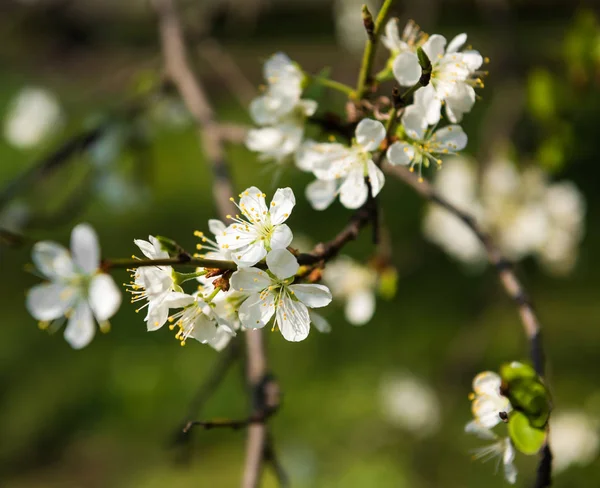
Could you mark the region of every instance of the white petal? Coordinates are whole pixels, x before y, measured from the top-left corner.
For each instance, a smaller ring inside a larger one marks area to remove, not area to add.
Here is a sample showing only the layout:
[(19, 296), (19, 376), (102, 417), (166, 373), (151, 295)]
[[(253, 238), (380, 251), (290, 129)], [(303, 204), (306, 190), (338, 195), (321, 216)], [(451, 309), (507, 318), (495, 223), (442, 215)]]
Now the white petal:
[(286, 295), (282, 299), (277, 308), (276, 318), (277, 324), (284, 338), (289, 341), (294, 342), (298, 342), (304, 340), (308, 335), (310, 331), (310, 319), (307, 307), (302, 303), (298, 301), (293, 301), (290, 297)]
[(446, 53), (450, 53), (457, 52), (465, 43), (467, 39), (467, 34), (463, 33), (461, 33), (453, 38), (448, 45), (446, 49)]
[(263, 221), (268, 212), (263, 192), (255, 187), (251, 187), (242, 192), (239, 204), (242, 211), (246, 216), (253, 220)]
[(308, 117), (314, 115), (318, 107), (318, 103), (316, 101), (308, 99), (302, 99), (304, 100), (300, 100), (298, 104), (301, 109), (303, 114)]
[(400, 42), (401, 42), (399, 33), (398, 20), (397, 18), (391, 18), (387, 23), (385, 27), (385, 35), (381, 36), (381, 41), (388, 50), (392, 51), (397, 50)]
[(295, 297), (302, 302), (308, 307), (313, 308), (318, 308), (326, 306), (331, 302), (332, 298), (331, 292), (326, 286), (318, 284), (295, 284), (288, 287), (290, 291), (292, 291)]
[(147, 324), (147, 331), (154, 331), (160, 329), (164, 325), (168, 318), (169, 314), (169, 308), (163, 299), (159, 299), (161, 300), (151, 301), (148, 306), (148, 312), (145, 320)]
[(410, 144), (403, 142), (398, 141), (392, 144), (389, 148), (387, 152), (387, 158), (389, 162), (393, 165), (403, 165), (405, 166), (410, 164), (414, 157), (415, 151), (414, 147)]
[(208, 222), (208, 227), (210, 232), (216, 236), (221, 234), (225, 231), (226, 227), (226, 225), (221, 221), (217, 219), (210, 219)]
[(64, 315), (66, 311), (70, 308), (78, 296), (78, 290), (70, 286), (57, 283), (44, 283), (35, 286), (28, 291), (26, 301), (26, 306), (28, 311), (36, 320), (45, 321), (50, 321), (58, 318)]
[(257, 241), (257, 242), (240, 249), (232, 251), (232, 257), (234, 261), (240, 267), (249, 267), (253, 266), (260, 261), (267, 255), (267, 251), (262, 240)]
[(254, 292), (258, 292), (267, 288), (271, 285), (271, 279), (265, 271), (255, 268), (242, 268), (233, 273), (230, 283), (233, 288), (238, 291), (251, 293)]
[(57, 243), (49, 241), (42, 241), (35, 244), (32, 251), (32, 260), (40, 272), (46, 277), (52, 280), (59, 278), (68, 278), (74, 275), (74, 266), (70, 255), (66, 249), (61, 245)]
[(307, 186), (305, 192), (307, 200), (315, 210), (323, 210), (330, 206), (336, 196), (337, 185), (335, 181), (315, 180), (308, 185)]
[(368, 188), (364, 180), (364, 176), (362, 170), (355, 170), (348, 175), (340, 188), (340, 201), (346, 208), (353, 209), (359, 208), (361, 206), (366, 202), (368, 195)]
[(444, 49), (446, 45), (446, 40), (442, 35), (434, 34), (423, 44), (422, 48), (430, 59), (431, 63), (436, 64), (444, 54)]
[(462, 54), (462, 60), (466, 65), (469, 71), (472, 72), (479, 69), (483, 63), (483, 58), (479, 52), (475, 51), (464, 51)]
[(499, 437), (491, 430), (483, 426), (476, 421), (470, 421), (465, 427), (465, 432), (473, 434), (484, 440), (494, 440)]
[(217, 333), (217, 325), (214, 321), (210, 319), (204, 314), (200, 314), (193, 323), (193, 328), (189, 336), (203, 343), (209, 342), (214, 339)]
[(345, 308), (345, 316), (349, 323), (357, 326), (366, 324), (373, 316), (375, 309), (375, 297), (372, 291), (366, 290), (359, 290), (348, 297), (348, 298)]
[[(455, 152), (460, 151), (466, 147), (467, 143), (467, 136), (461, 127), (457, 125), (450, 125), (436, 131), (433, 135), (430, 140), (431, 143), (438, 143), (441, 149), (447, 149), (451, 152)], [(441, 152), (440, 150), (435, 152)]]
[(259, 96), (251, 101), (249, 108), (250, 115), (254, 122), (259, 125), (266, 125), (272, 123), (274, 123), (276, 119), (273, 114), (269, 109), (267, 102), (267, 98), (264, 96)]
[(513, 463), (515, 456), (515, 451), (510, 440), (508, 438), (506, 441), (508, 445), (504, 453), (503, 459), (504, 467), (504, 475), (506, 480), (511, 484), (515, 484), (518, 472), (517, 473), (517, 469)]
[(426, 115), (426, 112), (416, 105), (413, 105), (406, 108), (402, 118), (402, 124), (406, 133), (411, 139), (419, 141), (425, 137), (425, 133), (428, 127), (428, 123)]
[(100, 262), (100, 250), (97, 235), (93, 228), (88, 224), (78, 224), (73, 230), (71, 236), (71, 251), (74, 263), (87, 273), (93, 273), (98, 269)]
[(217, 351), (222, 351), (229, 343), (232, 338), (236, 335), (235, 332), (228, 328), (220, 325), (217, 329), (215, 336), (212, 340), (208, 341), (208, 343), (211, 347)]
[(491, 395), (500, 395), (500, 391), (502, 380), (500, 376), (496, 373), (490, 371), (486, 371), (478, 374), (473, 380), (472, 387), (474, 392), (478, 395), (486, 394)]
[(252, 129), (248, 131), (245, 142), (247, 148), (252, 151), (259, 152), (270, 152), (276, 150), (283, 142), (283, 134), (279, 129), (272, 127), (266, 127), (259, 129)]
[(385, 177), (383, 173), (375, 164), (371, 159), (367, 163), (368, 176), (373, 196), (377, 196), (383, 187), (385, 182)]
[(508, 398), (497, 395), (493, 396), (489, 395), (478, 395), (472, 403), (472, 412), (477, 421), (483, 426), (488, 428), (492, 428), (501, 422), (500, 412), (507, 412), (511, 410), (511, 406)]
[(144, 255), (145, 256), (150, 259), (153, 259), (155, 254), (155, 249), (152, 243), (149, 242), (141, 239), (134, 239), (134, 243), (141, 251)]
[(323, 316), (311, 309), (308, 310), (311, 323), (319, 332), (323, 333), (327, 333), (331, 332), (331, 325)]
[(122, 297), (119, 289), (110, 275), (104, 274), (98, 274), (91, 280), (89, 291), (89, 303), (95, 317), (98, 322), (102, 322), (107, 320), (117, 312), (121, 304)]
[(270, 252), (269, 253), (266, 258), (267, 265), (270, 271), (281, 280), (283, 280), (295, 275), (299, 267), (298, 261), (294, 255), (286, 249), (277, 249)]
[(422, 74), (422, 70), (416, 54), (412, 52), (402, 52), (394, 60), (392, 68), (394, 76), (400, 85), (405, 86), (415, 85), (419, 80)]
[(365, 151), (373, 151), (377, 149), (385, 137), (386, 133), (385, 128), (381, 122), (367, 118), (360, 121), (355, 132), (357, 141), (360, 146), (362, 146)]
[(431, 83), (428, 85), (416, 91), (414, 99), (415, 105), (419, 106), (425, 117), (428, 125), (434, 125), (439, 122), (441, 115), (441, 109), (442, 105), (440, 100), (437, 96), (436, 91)]
[(284, 249), (288, 247), (291, 243), (293, 239), (293, 235), (291, 230), (288, 225), (282, 224), (275, 227), (271, 236), (270, 245), (272, 249)]
[(180, 292), (169, 292), (165, 297), (162, 302), (165, 306), (172, 309), (175, 308), (181, 308), (190, 305), (196, 301), (196, 297)]
[(470, 112), (475, 102), (476, 96), (474, 88), (464, 83), (457, 83), (455, 88), (448, 98), (446, 98), (445, 105), (447, 115), (450, 122), (455, 123), (460, 122), (464, 114)]
[(283, 223), (289, 216), (296, 203), (294, 194), (291, 188), (279, 188), (276, 192), (271, 202), (270, 212), (271, 218), (271, 223), (275, 225)]
[(239, 318), (243, 326), (247, 328), (262, 328), (267, 324), (275, 312), (275, 296), (271, 293), (263, 293), (265, 294), (255, 293), (257, 294), (250, 295), (241, 305), (238, 312)]
[(85, 300), (80, 300), (68, 321), (64, 334), (65, 340), (75, 349), (81, 349), (90, 343), (95, 334), (95, 326), (91, 308)]

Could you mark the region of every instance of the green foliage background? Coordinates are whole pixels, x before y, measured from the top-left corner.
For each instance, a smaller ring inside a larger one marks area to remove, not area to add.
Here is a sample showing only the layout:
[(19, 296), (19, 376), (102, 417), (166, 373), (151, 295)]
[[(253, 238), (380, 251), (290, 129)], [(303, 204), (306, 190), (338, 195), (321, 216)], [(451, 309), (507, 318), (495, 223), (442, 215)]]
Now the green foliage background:
[[(295, 487), (493, 487), (505, 484), (493, 466), (470, 461), (470, 449), (481, 445), (462, 431), (470, 416), (468, 396), (473, 375), (512, 359), (527, 359), (528, 348), (515, 308), (499, 287), (493, 270), (471, 274), (423, 239), (419, 226), (425, 204), (407, 188), (389, 178), (381, 198), (390, 227), (399, 274), (398, 293), (392, 301), (378, 300), (376, 317), (362, 328), (348, 325), (338, 307), (328, 313), (334, 329), (328, 336), (313, 332), (303, 344), (286, 343), (279, 334), (268, 334), (270, 362), (284, 390), (284, 406), (272, 422), (278, 449)], [(142, 320), (127, 303), (112, 322), (112, 333), (98, 336), (84, 351), (72, 351), (59, 333), (49, 337), (24, 310), (24, 291), (38, 281), (23, 270), (32, 246), (29, 240), (22, 248), (0, 248), (0, 487), (141, 487), (236, 486), (241, 472), (245, 433), (224, 431), (195, 432), (187, 445), (172, 444), (191, 399), (218, 356), (214, 351), (193, 342), (181, 348), (167, 329), (147, 334)], [(596, 251), (600, 244), (600, 217), (597, 121), (600, 108), (600, 65), (585, 42), (597, 29), (580, 40), (591, 18), (566, 2), (556, 8), (524, 7), (513, 17), (508, 48), (484, 20), (464, 5), (455, 10), (447, 5), (438, 23), (425, 29), (451, 36), (464, 30), (475, 47), (493, 57), (483, 99), (465, 121), (470, 153), (477, 154), (488, 100), (504, 88), (509, 70), (528, 93), (528, 107), (511, 138), (521, 159), (535, 158), (562, 178), (573, 179), (587, 198), (586, 234), (577, 268), (568, 278), (550, 278), (530, 259), (517, 268), (534, 300), (543, 326), (552, 396), (557, 409), (582, 408), (597, 416), (600, 412), (599, 366), (600, 308)], [(67, 109), (69, 123), (49, 146), (23, 153), (0, 141), (0, 187), (18, 174), (55, 144), (91, 121), (89, 114), (99, 117), (133, 95), (135, 83), (113, 82), (91, 94), (101, 71), (109, 78), (116, 64), (123, 66), (151, 58), (156, 51), (151, 17), (128, 26), (90, 24), (93, 42), (64, 52), (14, 15), (2, 21), (0, 113), (22, 85), (37, 84), (55, 89)], [(151, 123), (140, 167), (129, 175), (149, 189), (138, 206), (122, 209), (93, 195), (75, 220), (26, 232), (34, 240), (49, 238), (66, 243), (74, 221), (89, 221), (100, 234), (104, 257), (125, 257), (135, 252), (132, 240), (151, 234), (167, 235), (191, 250), (195, 244), (193, 230), (202, 229), (215, 212), (211, 201), (211, 179), (193, 128), (169, 129)], [(352, 83), (359, 62), (335, 46), (328, 10), (270, 11), (253, 36), (216, 30), (257, 85), (262, 61), (275, 50), (283, 50), (313, 73), (325, 65), (334, 65), (333, 76)], [(382, 376), (407, 369), (432, 384), (442, 404), (442, 428), (424, 440), (392, 427), (381, 414), (379, 391)], [(290, 222), (293, 232), (310, 236), (315, 241), (329, 239), (350, 213), (336, 204), (324, 213), (314, 213), (301, 196), (309, 177), (290, 169), (281, 175), (276, 186), (292, 186), (299, 198)], [(238, 417), (247, 411), (241, 369), (236, 366), (198, 417)], [(90, 159), (81, 156), (54, 180), (47, 180), (26, 197), (40, 209), (52, 208), (80, 181)], [(232, 148), (229, 152), (236, 189), (255, 184), (268, 193), (274, 190), (273, 178), (245, 148)], [(197, 64), (223, 120), (249, 121), (248, 117), (205, 64)], [(556, 488), (600, 484), (598, 461), (586, 467), (573, 467), (556, 477)], [(529, 486), (535, 473), (536, 458), (518, 457), (519, 486)], [(346, 248), (349, 254), (364, 261), (371, 251), (368, 234)], [(129, 168), (136, 153), (127, 150), (117, 166)], [(492, 53), (512, 57), (498, 72)], [(115, 273), (117, 281), (129, 281), (125, 271)], [(276, 486), (269, 472), (264, 486)]]

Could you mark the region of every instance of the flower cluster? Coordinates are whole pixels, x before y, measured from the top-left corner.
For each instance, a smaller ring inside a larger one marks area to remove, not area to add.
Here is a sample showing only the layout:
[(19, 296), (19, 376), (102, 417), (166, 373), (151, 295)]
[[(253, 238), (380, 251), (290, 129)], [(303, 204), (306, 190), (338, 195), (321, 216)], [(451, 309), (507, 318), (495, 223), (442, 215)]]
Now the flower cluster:
[(252, 101), (250, 105), (250, 114), (253, 120), (261, 128), (249, 130), (245, 144), (250, 150), (260, 153), (261, 160), (273, 160), (277, 163), (282, 163), (291, 158), (300, 146), (304, 136), (304, 129), (306, 117), (313, 115), (317, 108), (317, 102), (301, 98), (305, 76), (298, 66), (294, 63), (284, 53), (276, 53), (268, 59), (264, 66), (264, 77), (267, 83), (264, 93)]
[[(585, 201), (575, 185), (568, 181), (551, 183), (542, 170), (533, 166), (519, 172), (513, 163), (505, 158), (497, 159), (484, 168), (480, 185), (478, 184), (475, 166), (465, 159), (455, 158), (446, 170), (437, 176), (435, 186), (439, 193), (460, 208), (468, 209), (486, 229), (496, 238), (502, 249), (511, 260), (518, 260), (533, 254), (550, 271), (556, 274), (564, 274), (570, 271), (576, 263), (577, 249), (584, 232)], [(424, 222), (424, 230), (429, 239), (443, 247), (447, 252), (465, 263), (474, 264), (485, 262), (485, 251), (477, 239), (457, 218), (441, 208), (431, 205)]]

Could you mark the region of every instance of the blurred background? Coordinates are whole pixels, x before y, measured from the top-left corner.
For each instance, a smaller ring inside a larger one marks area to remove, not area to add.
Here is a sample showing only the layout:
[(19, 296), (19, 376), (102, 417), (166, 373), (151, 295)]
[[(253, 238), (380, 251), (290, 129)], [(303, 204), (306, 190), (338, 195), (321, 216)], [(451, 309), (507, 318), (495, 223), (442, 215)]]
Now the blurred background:
[[(248, 409), (240, 363), (232, 367), (220, 388), (202, 408), (194, 408), (193, 399), (220, 354), (195, 342), (182, 348), (167, 329), (147, 334), (141, 317), (126, 303), (112, 322), (112, 331), (81, 351), (72, 350), (59, 333), (42, 332), (25, 310), (24, 292), (39, 280), (25, 271), (33, 242), (47, 238), (67, 243), (72, 226), (83, 220), (97, 228), (104, 257), (128, 257), (135, 251), (132, 239), (165, 234), (191, 250), (196, 243), (192, 233), (214, 215), (210, 176), (192, 122), (175, 95), (161, 90), (161, 63), (154, 15), (143, 0), (2, 0), (0, 7), (0, 310), (0, 487), (141, 487), (236, 486), (241, 475), (245, 434), (241, 431), (196, 431), (183, 442), (178, 433), (186, 418), (241, 417)], [(284, 390), (283, 407), (272, 421), (278, 451), (294, 487), (498, 487), (506, 484), (493, 463), (472, 462), (471, 450), (482, 444), (462, 432), (471, 415), (468, 396), (474, 374), (512, 360), (527, 360), (528, 346), (515, 308), (498, 285), (494, 271), (480, 262), (477, 245), (447, 215), (437, 215), (407, 187), (389, 178), (381, 198), (392, 243), (397, 282), (366, 267), (373, 252), (368, 232), (344, 250), (354, 261), (343, 261), (338, 272), (364, 286), (364, 294), (378, 294), (373, 318), (345, 308), (343, 298), (326, 310), (332, 333), (313, 333), (301, 344), (286, 343), (279, 334), (268, 334), (270, 363)], [(462, 124), (470, 139), (465, 158), (447, 162), (435, 185), (474, 211), (514, 260), (542, 320), (555, 413), (552, 419), (556, 488), (600, 484), (599, 439), (600, 262), (592, 257), (600, 245), (599, 140), (597, 127), (600, 110), (600, 27), (596, 1), (548, 0), (423, 0), (398, 3), (392, 10), (402, 26), (411, 17), (426, 31), (451, 37), (465, 31), (472, 46), (490, 59), (485, 90)], [(365, 35), (360, 20), (360, 1), (180, 0), (193, 62), (222, 120), (249, 125), (249, 114), (220, 74), (230, 54), (248, 78), (229, 77), (247, 97), (262, 81), (262, 62), (275, 51), (284, 51), (310, 73), (326, 72), (335, 79), (354, 85)], [(311, 177), (293, 168), (261, 164), (241, 143), (228, 149), (236, 189), (257, 185), (267, 193), (289, 184), (299, 197)], [(351, 213), (337, 204), (317, 215), (302, 197), (289, 221), (302, 249), (331, 237)], [(75, 136), (87, 141), (66, 164), (53, 165), (41, 175), (27, 171)], [(531, 486), (537, 459), (520, 455), (518, 486)], [(344, 99), (330, 92), (318, 99), (320, 110), (342, 111)], [(114, 272), (117, 283), (129, 280), (125, 271)], [(267, 472), (264, 486), (275, 486), (274, 476)], [(378, 69), (388, 54), (380, 48)]]

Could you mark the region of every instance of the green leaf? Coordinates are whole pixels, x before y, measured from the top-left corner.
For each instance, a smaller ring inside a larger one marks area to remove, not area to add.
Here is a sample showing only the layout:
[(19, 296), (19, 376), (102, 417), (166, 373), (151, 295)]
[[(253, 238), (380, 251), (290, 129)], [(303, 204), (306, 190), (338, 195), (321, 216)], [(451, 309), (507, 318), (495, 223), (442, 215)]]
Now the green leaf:
[(545, 429), (535, 428), (531, 426), (527, 417), (521, 412), (515, 411), (510, 414), (508, 425), (508, 429), (510, 437), (515, 447), (521, 452), (527, 455), (531, 455), (537, 453), (543, 445), (546, 439), (546, 433)]

